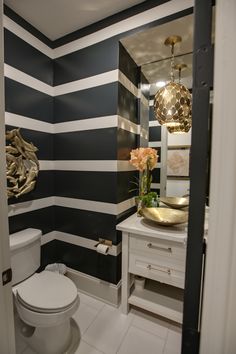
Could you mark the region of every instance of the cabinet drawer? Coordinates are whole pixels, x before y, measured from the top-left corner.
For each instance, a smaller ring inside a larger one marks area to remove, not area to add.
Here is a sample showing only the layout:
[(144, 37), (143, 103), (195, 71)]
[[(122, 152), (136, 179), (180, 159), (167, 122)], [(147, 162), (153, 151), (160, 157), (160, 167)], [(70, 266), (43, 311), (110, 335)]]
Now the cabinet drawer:
[(184, 267), (180, 264), (176, 264), (166, 263), (159, 259), (149, 258), (142, 256), (136, 254), (130, 253), (129, 262), (129, 272), (138, 275), (164, 283), (175, 286), (180, 288), (184, 288), (184, 277), (185, 279)]
[(169, 259), (176, 258), (176, 259), (180, 259), (185, 262), (186, 253), (186, 249), (185, 244), (158, 239), (150, 237), (142, 237), (131, 234), (130, 237), (130, 250), (134, 250), (142, 253), (143, 254), (152, 256), (159, 255), (166, 257)]

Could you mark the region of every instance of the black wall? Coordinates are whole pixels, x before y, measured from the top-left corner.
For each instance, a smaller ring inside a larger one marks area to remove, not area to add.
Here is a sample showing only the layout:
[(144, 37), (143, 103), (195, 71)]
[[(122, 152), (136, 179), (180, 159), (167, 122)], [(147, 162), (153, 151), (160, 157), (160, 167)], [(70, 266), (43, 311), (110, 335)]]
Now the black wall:
[[(108, 256), (98, 255), (95, 250), (80, 246), (81, 239), (98, 241), (99, 236), (111, 240), (115, 246), (121, 241), (121, 234), (116, 231), (116, 224), (135, 211), (129, 200), (134, 194), (129, 192), (130, 186), (129, 182), (137, 173), (131, 169), (128, 163), (130, 150), (137, 147), (140, 143), (139, 134), (119, 125), (119, 119), (139, 124), (139, 102), (131, 87), (137, 89), (140, 81), (140, 75), (137, 66), (120, 43), (122, 38), (145, 28), (152, 27), (189, 13), (190, 9), (118, 35), (110, 33), (110, 38), (71, 52), (65, 53), (52, 59), (51, 48), (55, 48), (54, 55), (61, 46), (100, 29), (167, 1), (145, 1), (141, 5), (81, 30), (56, 41), (52, 42), (6, 6), (5, 14), (45, 44), (43, 51), (34, 43), (30, 43), (13, 30), (5, 29), (5, 61), (12, 75), (6, 75), (5, 83), (6, 97), (6, 121), (7, 129), (20, 126), (24, 137), (35, 144), (39, 149), (38, 155), (42, 166), (35, 190), (18, 200), (10, 200), (9, 204), (15, 203), (14, 209), (18, 212), (11, 212), (9, 219), (11, 233), (29, 227), (36, 227), (42, 229), (45, 241), (50, 232), (54, 231), (55, 240), (47, 243), (42, 247), (42, 265), (56, 261), (62, 261), (72, 268), (115, 284), (120, 280), (120, 254), (116, 256)], [(109, 78), (102, 84), (92, 77), (102, 73)], [(17, 69), (20, 73), (27, 74), (30, 80), (20, 79), (13, 69)], [(89, 84), (85, 89), (81, 80), (88, 80)], [(61, 89), (60, 94), (50, 94), (54, 88), (57, 93), (57, 88)], [(104, 124), (110, 116), (112, 124)], [(107, 164), (111, 164), (112, 168), (106, 168)], [(118, 118), (114, 125), (114, 116)], [(56, 238), (60, 232), (60, 241)], [(121, 71), (123, 79), (118, 76)], [(68, 234), (72, 237), (68, 242)]]

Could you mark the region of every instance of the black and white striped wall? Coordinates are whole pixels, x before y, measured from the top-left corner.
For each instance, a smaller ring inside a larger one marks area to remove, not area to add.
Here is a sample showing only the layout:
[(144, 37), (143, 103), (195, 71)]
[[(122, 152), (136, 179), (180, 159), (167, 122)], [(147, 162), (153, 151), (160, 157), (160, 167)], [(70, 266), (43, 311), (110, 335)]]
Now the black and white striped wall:
[(150, 90), (150, 86), (148, 81), (142, 72), (140, 67), (141, 74), (140, 75), (140, 84), (139, 110), (139, 115), (140, 131), (140, 135), (139, 137), (140, 141), (139, 145), (142, 147), (148, 147), (149, 135), (149, 113), (150, 107), (149, 109)]
[[(120, 280), (121, 246), (121, 235), (116, 232), (116, 224), (133, 211), (134, 201), (129, 191), (130, 187), (129, 182), (136, 173), (128, 162), (130, 149), (137, 147), (141, 130), (138, 118), (138, 101), (140, 97), (138, 71), (134, 63), (119, 43), (122, 38), (142, 29), (160, 24), (191, 12), (192, 1), (183, 0), (177, 1), (169, 1), (149, 2), (126, 12), (74, 33), (54, 42), (50, 41), (6, 7), (4, 17), (5, 41), (6, 128), (21, 127), (25, 138), (33, 142), (39, 149), (38, 155), (41, 169), (36, 189), (31, 193), (20, 199), (11, 201), (9, 207), (10, 233), (29, 227), (36, 227), (43, 230), (42, 265), (56, 261), (64, 262), (72, 269), (88, 276), (106, 281), (117, 286)], [(99, 237), (112, 240), (113, 245), (108, 256), (99, 255), (94, 247)]]
[(32, 141), (38, 148), (38, 157), (40, 161), (40, 171), (37, 186), (35, 190), (29, 194), (18, 199), (9, 199), (9, 222), (10, 234), (28, 227), (41, 228), (44, 234), (48, 233), (54, 230), (54, 205), (53, 201), (54, 191), (54, 176), (53, 169), (49, 167), (53, 159), (53, 66), (52, 51), (29, 31), (25, 30), (13, 16), (11, 11), (5, 7), (4, 24), (4, 48), (5, 62), (4, 66), (5, 82), (5, 115), (6, 129), (11, 129), (15, 127), (20, 127), (23, 135), (28, 141)]
[(151, 96), (149, 102), (149, 146), (156, 149), (158, 153), (158, 162), (157, 167), (153, 171), (153, 179), (151, 187), (153, 191), (157, 192), (158, 195), (162, 196), (166, 195), (167, 171), (167, 167), (166, 163), (167, 159), (167, 132), (166, 127), (160, 125), (156, 118), (154, 113), (153, 104), (154, 96)]

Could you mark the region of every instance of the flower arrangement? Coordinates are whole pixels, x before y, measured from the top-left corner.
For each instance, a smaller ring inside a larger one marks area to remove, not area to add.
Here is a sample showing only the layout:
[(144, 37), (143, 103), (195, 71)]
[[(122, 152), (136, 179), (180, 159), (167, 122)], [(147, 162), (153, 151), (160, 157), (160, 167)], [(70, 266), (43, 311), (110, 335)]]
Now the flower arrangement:
[(137, 187), (139, 191), (139, 196), (137, 197), (138, 205), (138, 214), (142, 207), (150, 207), (159, 205), (158, 197), (157, 193), (151, 191), (151, 187), (152, 177), (151, 172), (155, 167), (157, 163), (158, 158), (157, 151), (151, 148), (138, 148), (131, 151), (130, 155), (131, 157), (130, 162), (140, 173), (140, 183), (136, 182), (133, 182)]

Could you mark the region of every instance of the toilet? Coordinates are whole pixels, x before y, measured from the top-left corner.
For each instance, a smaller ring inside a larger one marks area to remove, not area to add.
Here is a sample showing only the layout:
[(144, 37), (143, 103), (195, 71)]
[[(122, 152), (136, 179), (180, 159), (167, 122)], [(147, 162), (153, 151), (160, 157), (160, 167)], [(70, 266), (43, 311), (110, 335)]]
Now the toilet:
[(12, 274), (13, 292), (16, 314), (18, 318), (17, 325), (26, 344), (39, 354), (59, 354), (68, 353), (72, 343), (73, 322), (72, 317), (79, 305), (79, 299), (77, 289), (74, 283), (68, 278), (63, 275), (49, 271), (36, 272), (40, 265), (41, 230), (30, 228), (10, 235), (10, 243)]

